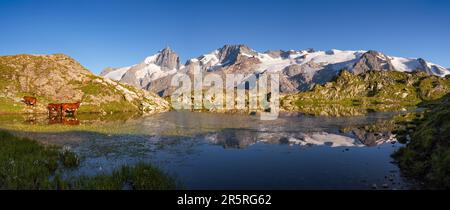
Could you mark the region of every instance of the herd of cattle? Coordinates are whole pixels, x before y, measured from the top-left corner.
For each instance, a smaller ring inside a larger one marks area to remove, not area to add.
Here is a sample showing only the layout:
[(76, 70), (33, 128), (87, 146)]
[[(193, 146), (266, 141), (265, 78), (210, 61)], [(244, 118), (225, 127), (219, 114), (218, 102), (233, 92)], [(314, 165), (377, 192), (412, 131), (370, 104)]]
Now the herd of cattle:
[[(76, 115), (76, 111), (77, 111), (81, 104), (81, 102), (76, 102), (78, 103), (49, 103), (47, 107), (49, 115), (59, 115), (64, 116), (68, 114)], [(28, 96), (24, 96), (22, 101), (27, 105), (31, 106), (35, 106), (38, 100), (34, 97)]]

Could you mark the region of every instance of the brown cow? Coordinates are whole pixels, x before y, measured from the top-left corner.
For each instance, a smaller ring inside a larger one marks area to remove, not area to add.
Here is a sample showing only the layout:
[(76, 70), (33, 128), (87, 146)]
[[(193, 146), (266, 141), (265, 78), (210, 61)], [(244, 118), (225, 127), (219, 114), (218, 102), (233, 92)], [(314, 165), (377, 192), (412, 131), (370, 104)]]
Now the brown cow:
[(67, 113), (68, 112), (74, 114), (72, 115), (76, 115), (76, 112), (79, 107), (80, 107), (81, 103), (82, 102), (78, 102), (76, 103), (63, 103), (62, 106), (62, 113), (63, 115)]
[(47, 109), (48, 107), (49, 115), (50, 115), (56, 112), (56, 114), (59, 114), (57, 115), (61, 114), (62, 110), (62, 104), (58, 104), (50, 103), (49, 105), (48, 103)]
[(22, 103), (23, 101), (26, 105), (33, 106), (36, 104), (37, 100), (35, 97), (29, 96), (24, 96), (22, 100)]

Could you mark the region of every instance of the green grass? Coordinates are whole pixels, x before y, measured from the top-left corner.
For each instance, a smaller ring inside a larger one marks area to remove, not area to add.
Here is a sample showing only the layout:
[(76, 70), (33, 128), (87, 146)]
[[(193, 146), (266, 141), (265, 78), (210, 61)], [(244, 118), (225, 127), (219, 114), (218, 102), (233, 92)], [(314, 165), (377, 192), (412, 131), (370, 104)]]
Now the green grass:
[(54, 183), (48, 178), (52, 175), (59, 169), (66, 167), (72, 167), (77, 166), (62, 160), (69, 156), (73, 156), (73, 153), (67, 152), (62, 153), (57, 146), (44, 146), (35, 141), (23, 138), (19, 138), (2, 131), (0, 134), (0, 189), (50, 189), (54, 188)]
[(286, 96), (282, 99), (281, 103), (284, 108), (288, 110), (293, 110), (314, 115), (330, 115), (334, 116), (366, 114), (369, 110), (381, 112), (386, 111), (397, 111), (412, 108), (425, 102), (435, 100), (450, 92), (450, 80), (428, 75), (422, 72), (408, 73), (389, 71), (370, 71), (360, 75), (356, 75), (344, 70), (330, 82), (323, 85), (315, 85), (312, 89), (308, 91)]
[(69, 189), (78, 189), (101, 190), (119, 190), (123, 189), (142, 190), (157, 190), (176, 189), (176, 182), (158, 169), (148, 164), (143, 163), (139, 163), (134, 166), (124, 166), (114, 172), (110, 175), (99, 175), (92, 177), (78, 177), (70, 181)]
[(93, 104), (89, 104), (92, 98), (95, 98), (99, 96), (105, 96), (117, 94), (113, 85), (102, 83), (94, 82), (96, 81), (92, 80), (87, 83), (82, 85), (80, 89), (85, 94), (83, 98), (83, 102), (86, 102), (78, 110), (79, 113), (89, 113), (104, 112), (108, 113), (129, 112), (139, 112), (137, 106), (132, 103), (125, 100), (125, 98), (122, 98), (117, 101), (113, 101), (99, 104), (95, 105)]
[(60, 175), (63, 170), (78, 167), (80, 160), (74, 153), (56, 146), (46, 146), (29, 139), (16, 137), (5, 131), (0, 131), (0, 189), (26, 189), (31, 190), (54, 189), (70, 190), (73, 189), (93, 189), (97, 190), (106, 189), (114, 190), (129, 189), (142, 190), (140, 189), (156, 190), (175, 189), (177, 185), (174, 179), (162, 172), (157, 168), (145, 163), (140, 163), (134, 166), (124, 166), (112, 172), (112, 174), (103, 174), (95, 176), (91, 176), (70, 177), (63, 180)]
[(25, 104), (21, 103), (14, 102), (13, 100), (6, 98), (0, 97), (0, 114), (5, 113), (23, 113), (26, 107)]
[(90, 75), (88, 76), (91, 80), (84, 84), (79, 84), (77, 85), (81, 87), (79, 89), (83, 91), (84, 94), (93, 96), (95, 97), (96, 96), (105, 95), (114, 94), (114, 88), (112, 85), (104, 83), (100, 83), (95, 80), (101, 79), (101, 78), (94, 76)]
[[(437, 105), (425, 112), (423, 118), (412, 119), (408, 122), (403, 122), (408, 126), (406, 129), (396, 130), (399, 140), (406, 141), (407, 145), (396, 152), (393, 155), (403, 172), (408, 176), (419, 180), (425, 184), (424, 188), (441, 189), (450, 189), (450, 94), (447, 95), (441, 104)], [(408, 136), (410, 140), (407, 142)]]
[(43, 114), (43, 113), (47, 114), (47, 109), (46, 107), (48, 103), (52, 103), (53, 101), (41, 96), (35, 96), (31, 93), (29, 93), (21, 92), (16, 94), (17, 99), (21, 99), (24, 96), (33, 96), (37, 98), (37, 104), (34, 106), (29, 106), (24, 103), (20, 101), (17, 102), (10, 98), (2, 97), (0, 97), (0, 114), (14, 114), (35, 113), (39, 113)]

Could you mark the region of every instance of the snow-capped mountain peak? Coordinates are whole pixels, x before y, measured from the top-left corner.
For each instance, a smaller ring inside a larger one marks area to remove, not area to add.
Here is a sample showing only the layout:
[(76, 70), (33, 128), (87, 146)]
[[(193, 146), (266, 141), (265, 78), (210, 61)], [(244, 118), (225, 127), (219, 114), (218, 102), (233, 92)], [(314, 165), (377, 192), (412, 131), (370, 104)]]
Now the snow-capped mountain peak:
[(187, 65), (193, 63), (197, 63), (205, 69), (208, 69), (208, 71), (213, 71), (220, 68), (235, 64), (235, 63), (239, 62), (239, 56), (253, 57), (259, 54), (247, 46), (241, 44), (239, 45), (224, 45), (223, 47), (213, 51), (213, 52), (191, 59), (187, 63)]
[(419, 70), (429, 74), (443, 77), (450, 74), (450, 70), (441, 66), (428, 62), (420, 58), (406, 58), (386, 55), (374, 50), (342, 50), (334, 49), (323, 51), (311, 49), (295, 50), (272, 50), (261, 53), (254, 50), (245, 45), (226, 45), (209, 53), (188, 60), (184, 66), (180, 64), (179, 57), (172, 49), (166, 48), (153, 55), (146, 58), (141, 63), (131, 66), (116, 69), (108, 68), (101, 73), (102, 76), (134, 85), (138, 87), (168, 94), (169, 85), (171, 76), (178, 72), (188, 72), (192, 65), (198, 65), (203, 72), (228, 73), (250, 73), (259, 74), (267, 72), (279, 72), (281, 76), (281, 92), (294, 92), (306, 89), (314, 84), (327, 82), (335, 76), (340, 70), (345, 69), (357, 74), (372, 70), (410, 72)]
[(119, 68), (107, 68), (102, 71), (100, 75), (114, 80), (123, 81), (136, 86), (142, 87), (143, 84), (169, 75), (175, 74), (179, 69), (183, 67), (180, 63), (179, 57), (176, 52), (171, 49), (167, 47), (161, 50), (155, 54), (147, 57), (140, 63), (135, 65)]

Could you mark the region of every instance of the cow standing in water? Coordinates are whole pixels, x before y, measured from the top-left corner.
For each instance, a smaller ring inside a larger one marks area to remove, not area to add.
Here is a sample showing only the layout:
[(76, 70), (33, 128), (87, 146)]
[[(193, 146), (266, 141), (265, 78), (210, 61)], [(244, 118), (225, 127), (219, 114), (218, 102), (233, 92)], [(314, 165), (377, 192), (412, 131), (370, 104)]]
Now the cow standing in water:
[(24, 96), (22, 100), (26, 105), (32, 106), (36, 105), (37, 101), (38, 100), (34, 97), (28, 96)]
[(51, 103), (49, 104), (48, 104), (47, 108), (49, 112), (49, 115), (54, 115), (52, 114), (56, 113), (56, 115), (60, 115), (62, 112), (62, 104), (57, 104)]
[(82, 102), (79, 102), (75, 103), (63, 103), (62, 106), (62, 114), (65, 115), (67, 113), (72, 113), (73, 116), (77, 115), (76, 114), (77, 109), (80, 107), (81, 103)]

